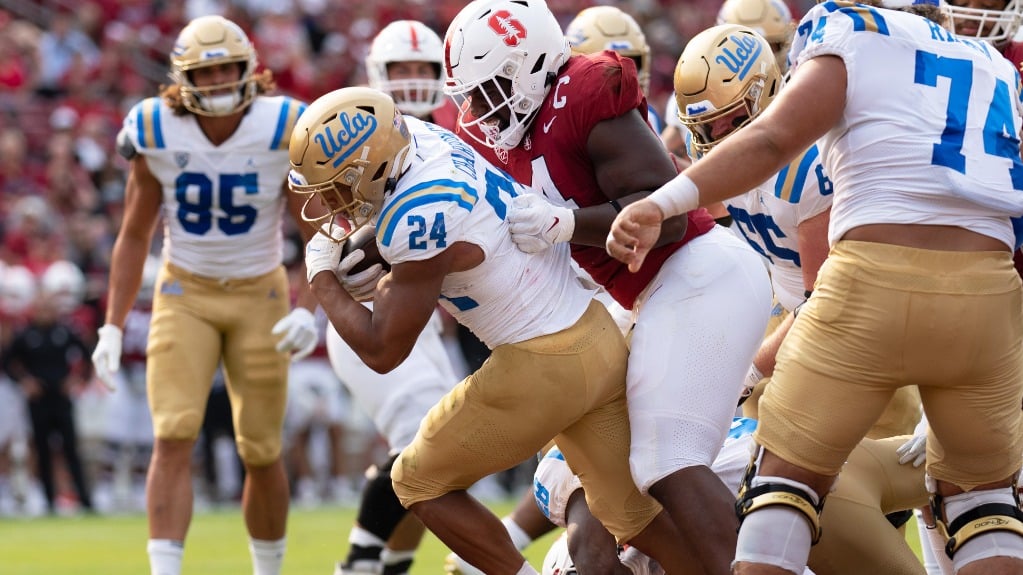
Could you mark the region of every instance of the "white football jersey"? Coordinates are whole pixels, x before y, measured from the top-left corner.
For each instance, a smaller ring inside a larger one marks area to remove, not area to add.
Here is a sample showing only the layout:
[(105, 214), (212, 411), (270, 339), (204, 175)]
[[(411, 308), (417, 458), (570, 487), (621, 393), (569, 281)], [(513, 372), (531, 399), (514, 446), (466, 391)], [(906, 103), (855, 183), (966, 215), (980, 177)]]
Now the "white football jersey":
[(414, 158), (410, 167), (398, 182), (397, 188), (386, 197), (377, 220), (377, 240), (382, 257), (391, 264), (431, 259), (457, 241), (478, 245), (486, 255), (484, 261), (474, 269), (448, 275), (443, 281), (440, 304), (490, 348), (557, 332), (574, 325), (585, 311), (594, 295), (594, 291), (583, 286), (570, 266), (570, 252), (566, 243), (535, 254), (525, 254), (512, 242), (505, 217), (511, 198), (529, 191), (492, 165), (454, 134), (438, 126), (407, 116), (405, 120), (411, 133)]
[(1023, 173), (1018, 136), (1021, 125), (1018, 73), (1013, 65), (985, 42), (956, 37), (928, 19), (904, 12), (829, 1), (811, 8), (799, 24), (789, 60), (795, 63), (794, 77), (798, 77), (799, 66), (814, 57), (830, 55), (843, 58), (848, 74), (847, 100), (842, 120), (819, 141), (827, 173), (834, 183), (835, 193), (829, 236), (832, 245), (853, 227), (875, 223), (948, 225), (962, 227), (1013, 245), (1014, 239), (1009, 218), (1023, 215)]
[(292, 129), (306, 104), (284, 96), (259, 96), (251, 104), (236, 132), (223, 144), (215, 147), (204, 135), (195, 116), (189, 114), (178, 116), (159, 98), (148, 98), (135, 105), (125, 118), (121, 139), (127, 138), (137, 152), (145, 157), (151, 171), (163, 186), (164, 258), (180, 268), (202, 276), (218, 278), (242, 278), (263, 275), (280, 265), (282, 258), (281, 218), (285, 203), (282, 186), (289, 170), (288, 149)]
[(817, 146), (813, 146), (765, 182), (748, 192), (724, 202), (733, 220), (733, 226), (759, 254), (769, 262), (771, 278), (775, 295), (781, 305), (790, 311), (806, 299), (799, 250), (798, 227), (802, 222), (831, 208), (833, 186), (825, 173)]

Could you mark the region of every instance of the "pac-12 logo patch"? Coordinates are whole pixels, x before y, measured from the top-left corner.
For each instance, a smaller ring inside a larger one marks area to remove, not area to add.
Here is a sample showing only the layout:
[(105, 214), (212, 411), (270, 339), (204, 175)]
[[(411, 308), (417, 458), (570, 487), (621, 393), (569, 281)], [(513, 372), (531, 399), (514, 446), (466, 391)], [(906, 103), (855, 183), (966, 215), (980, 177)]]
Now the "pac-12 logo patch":
[(488, 24), (491, 29), (501, 36), (503, 42), (510, 47), (516, 47), (526, 38), (527, 32), (523, 25), (506, 10), (500, 10), (491, 15), (488, 20)]

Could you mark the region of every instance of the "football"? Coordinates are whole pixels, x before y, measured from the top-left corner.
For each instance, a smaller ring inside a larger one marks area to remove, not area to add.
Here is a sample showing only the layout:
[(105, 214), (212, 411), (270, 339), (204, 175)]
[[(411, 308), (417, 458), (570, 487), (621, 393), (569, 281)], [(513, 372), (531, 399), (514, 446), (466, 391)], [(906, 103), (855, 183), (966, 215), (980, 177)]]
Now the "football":
[(376, 240), (376, 228), (372, 226), (363, 226), (351, 235), (346, 241), (342, 247), (342, 260), (356, 250), (361, 249), (366, 253), (365, 258), (350, 270), (348, 274), (352, 274), (364, 271), (376, 263), (381, 263), (386, 271), (390, 269), (389, 264), (381, 258)]

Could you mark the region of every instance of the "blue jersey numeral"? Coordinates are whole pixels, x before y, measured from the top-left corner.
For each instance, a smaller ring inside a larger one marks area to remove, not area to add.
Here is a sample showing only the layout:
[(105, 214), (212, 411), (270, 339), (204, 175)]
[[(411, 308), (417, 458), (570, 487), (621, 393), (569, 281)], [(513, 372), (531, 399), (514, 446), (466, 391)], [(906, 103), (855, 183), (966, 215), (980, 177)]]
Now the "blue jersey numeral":
[(787, 237), (775, 222), (771, 216), (761, 213), (751, 214), (745, 210), (728, 204), (727, 210), (737, 224), (738, 229), (750, 245), (759, 253), (773, 263), (776, 263), (775, 258), (792, 262), (797, 267), (801, 266), (800, 257), (798, 252), (779, 246), (775, 243), (774, 239)]
[(504, 220), (507, 213), (507, 204), (501, 197), (501, 192), (504, 192), (513, 197), (517, 196), (513, 180), (508, 176), (500, 172), (489, 169), (485, 171), (485, 182), (486, 186), (485, 197), (486, 201), (490, 204), (499, 218)]
[(427, 222), (424, 216), (414, 214), (407, 217), (407, 224), (414, 228), (409, 235), (409, 248), (415, 250), (424, 250), (428, 248), (427, 240), (433, 241), (436, 247), (443, 248), (447, 246), (446, 241), (446, 228), (443, 212), (437, 212), (434, 216), (432, 225), (430, 227), (429, 234), (427, 237)]
[[(213, 181), (205, 173), (189, 172), (182, 172), (175, 181), (175, 196), (178, 203), (177, 217), (182, 227), (186, 232), (197, 235), (203, 235), (209, 232), (213, 227), (214, 191)], [(220, 174), (217, 187), (217, 203), (224, 216), (216, 218), (217, 227), (226, 235), (238, 235), (248, 232), (254, 224), (258, 214), (257, 209), (250, 205), (234, 205), (234, 189), (241, 188), (246, 196), (259, 193), (257, 173), (246, 174)], [(189, 198), (190, 190), (194, 190), (194, 198)]]
[[(915, 83), (936, 88), (938, 77), (949, 78), (949, 95), (946, 113), (946, 124), (939, 143), (934, 144), (931, 161), (933, 165), (943, 166), (966, 174), (966, 159), (962, 151), (973, 77), (973, 65), (971, 60), (942, 57), (929, 52), (917, 51), (916, 60)], [(997, 79), (983, 129), (984, 152), (988, 154), (1009, 159), (1013, 162), (1009, 170), (1013, 188), (1017, 190), (1023, 190), (1023, 162), (1020, 158), (1020, 142), (1014, 131), (1011, 112), (1012, 106), (1009, 87), (1003, 80)]]

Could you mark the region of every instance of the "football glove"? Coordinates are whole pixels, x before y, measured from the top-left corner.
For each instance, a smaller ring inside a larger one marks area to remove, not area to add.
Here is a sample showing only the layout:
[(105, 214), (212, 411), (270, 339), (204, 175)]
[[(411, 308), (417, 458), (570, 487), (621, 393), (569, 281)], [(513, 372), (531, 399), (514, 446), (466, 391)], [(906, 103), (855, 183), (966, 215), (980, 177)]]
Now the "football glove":
[(912, 437), (896, 450), (900, 464), (912, 463), (913, 467), (919, 467), (926, 462), (926, 440), (929, 428), (929, 424), (925, 414), (922, 414), (920, 421), (915, 428)]
[(507, 216), (512, 239), (521, 251), (528, 253), (534, 253), (549, 249), (553, 244), (571, 241), (574, 232), (575, 216), (571, 208), (555, 206), (539, 195), (531, 193), (513, 197)]
[[(307, 274), (307, 280), (310, 284), (314, 277), (322, 271), (329, 271), (333, 273), (337, 271), (341, 258), (343, 244), (333, 241), (322, 233), (315, 233), (306, 246), (305, 262)], [(340, 227), (329, 223), (324, 226), (334, 238), (340, 237), (344, 232)]]
[(281, 353), (292, 352), (292, 361), (297, 361), (306, 357), (315, 349), (318, 338), (314, 315), (308, 310), (298, 306), (273, 326), (271, 334), (275, 336), (282, 336), (275, 349)]
[(353, 274), (349, 274), (352, 268), (364, 259), (366, 254), (363, 249), (358, 249), (345, 256), (337, 268), (336, 275), (343, 288), (358, 302), (371, 301), (374, 297), (376, 287), (379, 281), (387, 272), (380, 263), (375, 264), (364, 270)]
[(99, 338), (95, 349), (92, 355), (92, 360), (96, 376), (107, 389), (112, 392), (116, 390), (114, 375), (119, 371), (122, 351), (122, 343), (123, 333), (120, 327), (110, 324), (105, 324), (97, 330)]

